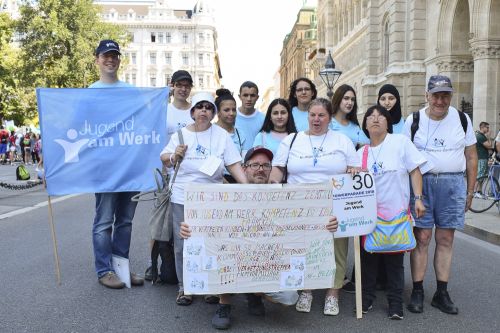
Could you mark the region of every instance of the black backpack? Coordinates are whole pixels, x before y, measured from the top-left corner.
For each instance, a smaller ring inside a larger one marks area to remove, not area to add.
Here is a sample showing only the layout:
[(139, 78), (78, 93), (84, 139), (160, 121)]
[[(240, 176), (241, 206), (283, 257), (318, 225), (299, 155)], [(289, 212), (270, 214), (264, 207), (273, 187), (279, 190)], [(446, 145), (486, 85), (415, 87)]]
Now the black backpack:
[[(411, 140), (413, 143), (415, 135), (419, 127), (419, 123), (420, 113), (419, 111), (412, 112), (413, 120), (411, 127)], [(462, 112), (457, 110), (459, 115), (460, 121), (465, 134), (466, 133), (468, 124), (467, 119), (465, 113)]]
[[(158, 282), (158, 277), (162, 283), (171, 284), (177, 284), (178, 282), (175, 266), (175, 259), (173, 245), (173, 241), (162, 241), (154, 240), (154, 242), (151, 253), (152, 267), (152, 279), (153, 283)], [(161, 260), (160, 270), (158, 272), (158, 256)]]

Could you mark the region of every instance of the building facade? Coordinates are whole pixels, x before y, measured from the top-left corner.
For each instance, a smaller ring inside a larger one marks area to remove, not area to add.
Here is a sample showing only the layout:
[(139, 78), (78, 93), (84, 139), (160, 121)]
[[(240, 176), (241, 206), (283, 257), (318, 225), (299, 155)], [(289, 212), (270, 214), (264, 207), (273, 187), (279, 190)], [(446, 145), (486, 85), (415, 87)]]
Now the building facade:
[(285, 36), (281, 53), (280, 76), (280, 87), (279, 92), (282, 97), (287, 98), (289, 93), (289, 87), (294, 80), (299, 77), (306, 77), (314, 80), (314, 74), (307, 60), (309, 56), (316, 48), (316, 8), (305, 2), (303, 7), (299, 11), (297, 15), (297, 19), (290, 33)]
[(117, 24), (124, 25), (130, 34), (131, 41), (122, 52), (126, 59), (120, 73), (121, 79), (138, 86), (152, 87), (165, 86), (169, 84), (173, 72), (180, 69), (186, 70), (191, 73), (194, 83), (193, 92), (200, 91), (215, 91), (220, 85), (221, 73), (217, 49), (217, 33), (212, 9), (208, 2), (199, 0), (192, 10), (172, 8), (167, 0), (144, 0), (140, 1), (126, 0), (104, 0), (93, 2), (101, 6), (103, 20)]
[(434, 74), (449, 75), (454, 85), (453, 105), (471, 115), (476, 129), (481, 121), (489, 121), (494, 131), (498, 131), (500, 124), (500, 0), (319, 0), (317, 10), (317, 48), (309, 57), (320, 96), (326, 95), (326, 88), (316, 73), (324, 66), (326, 52), (331, 51), (337, 68), (344, 71), (336, 86), (345, 83), (352, 85), (357, 93), (360, 115), (371, 105), (376, 103), (377, 93), (382, 84), (392, 83), (399, 89), (402, 100), (402, 110), (405, 115), (417, 110), (425, 105), (424, 95), (428, 78)]

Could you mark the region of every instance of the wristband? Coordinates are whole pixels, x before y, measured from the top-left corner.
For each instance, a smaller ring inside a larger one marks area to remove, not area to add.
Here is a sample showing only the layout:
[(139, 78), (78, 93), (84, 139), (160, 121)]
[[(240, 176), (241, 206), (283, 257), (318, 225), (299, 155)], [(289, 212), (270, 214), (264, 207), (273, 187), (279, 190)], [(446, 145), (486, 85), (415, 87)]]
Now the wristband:
[(423, 199), (423, 195), (414, 195), (414, 199), (415, 201), (418, 200), (422, 200)]
[(473, 192), (469, 192), (468, 190), (467, 195), (467, 196), (471, 196), (470, 197), (474, 196), (474, 193)]
[(169, 160), (172, 166), (174, 165), (174, 161), (173, 160), (174, 154), (171, 154), (169, 158)]

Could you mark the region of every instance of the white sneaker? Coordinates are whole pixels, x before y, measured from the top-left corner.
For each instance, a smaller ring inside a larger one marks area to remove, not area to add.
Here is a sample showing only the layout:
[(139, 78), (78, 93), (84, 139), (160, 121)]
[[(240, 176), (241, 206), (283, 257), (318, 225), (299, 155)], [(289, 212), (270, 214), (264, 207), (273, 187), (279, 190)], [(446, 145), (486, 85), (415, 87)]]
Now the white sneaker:
[(306, 312), (306, 313), (310, 312), (312, 303), (313, 297), (311, 292), (306, 292), (302, 291), (300, 295), (298, 300), (296, 304), (296, 310), (299, 312)]
[(339, 307), (338, 300), (336, 297), (332, 296), (326, 296), (325, 300), (324, 309), (324, 314), (327, 315), (331, 315), (335, 316), (339, 314)]

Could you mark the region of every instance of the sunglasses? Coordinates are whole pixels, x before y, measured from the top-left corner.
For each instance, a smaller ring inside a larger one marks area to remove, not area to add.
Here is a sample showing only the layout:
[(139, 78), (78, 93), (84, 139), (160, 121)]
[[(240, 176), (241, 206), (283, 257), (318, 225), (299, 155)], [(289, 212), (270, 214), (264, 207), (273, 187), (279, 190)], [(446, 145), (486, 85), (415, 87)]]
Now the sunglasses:
[(197, 109), (201, 109), (205, 108), (206, 110), (213, 111), (214, 109), (214, 108), (213, 104), (206, 102), (199, 102), (201, 103), (197, 103), (194, 107)]

